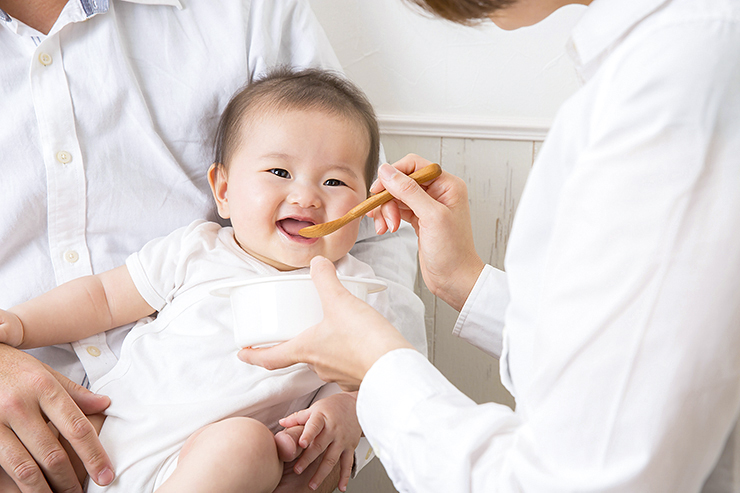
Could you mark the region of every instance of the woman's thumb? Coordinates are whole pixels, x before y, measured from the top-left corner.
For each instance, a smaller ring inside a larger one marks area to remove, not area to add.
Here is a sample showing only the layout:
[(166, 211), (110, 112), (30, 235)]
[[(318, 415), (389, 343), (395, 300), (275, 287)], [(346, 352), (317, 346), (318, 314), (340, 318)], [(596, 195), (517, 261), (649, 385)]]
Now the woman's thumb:
[(341, 296), (343, 291), (346, 292), (346, 290), (337, 277), (336, 270), (333, 263), (324, 257), (318, 256), (312, 259), (310, 265), (310, 274), (318, 292), (323, 305), (327, 307), (327, 303), (331, 303), (335, 301), (337, 296)]

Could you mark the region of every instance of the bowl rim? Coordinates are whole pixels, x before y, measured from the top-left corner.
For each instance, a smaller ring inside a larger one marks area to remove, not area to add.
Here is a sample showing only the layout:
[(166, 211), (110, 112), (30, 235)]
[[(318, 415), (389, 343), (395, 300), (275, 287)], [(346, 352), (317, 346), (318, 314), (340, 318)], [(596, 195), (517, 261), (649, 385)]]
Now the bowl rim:
[[(249, 285), (258, 284), (269, 282), (279, 282), (311, 280), (310, 274), (295, 274), (293, 275), (272, 275), (260, 276), (248, 279), (230, 280), (217, 285), (208, 291), (212, 295), (222, 297), (229, 297), (232, 289)], [(355, 282), (368, 285), (368, 294), (376, 293), (387, 289), (388, 285), (384, 280), (353, 276), (337, 275), (338, 279), (341, 281)]]

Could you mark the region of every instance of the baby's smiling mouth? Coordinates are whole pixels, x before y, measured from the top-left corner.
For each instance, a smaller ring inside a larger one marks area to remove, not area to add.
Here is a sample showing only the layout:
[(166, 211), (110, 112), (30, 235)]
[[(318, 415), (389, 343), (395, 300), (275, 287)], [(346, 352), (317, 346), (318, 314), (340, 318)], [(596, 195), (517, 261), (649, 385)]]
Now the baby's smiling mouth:
[(297, 241), (308, 242), (308, 240), (317, 240), (302, 237), (299, 233), (300, 229), (316, 224), (312, 221), (306, 221), (293, 218), (283, 218), (285, 219), (278, 220), (276, 224), (279, 230), (286, 234), (290, 238)]

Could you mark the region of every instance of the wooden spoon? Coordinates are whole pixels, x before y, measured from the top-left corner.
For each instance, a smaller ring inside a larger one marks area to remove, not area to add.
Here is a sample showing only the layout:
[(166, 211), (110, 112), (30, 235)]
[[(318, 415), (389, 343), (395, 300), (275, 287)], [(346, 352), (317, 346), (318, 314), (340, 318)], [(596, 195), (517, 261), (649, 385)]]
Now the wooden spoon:
[[(361, 217), (368, 212), (389, 201), (394, 197), (386, 190), (374, 195), (373, 195), (356, 206), (343, 216), (337, 219), (328, 222), (305, 227), (299, 230), (300, 235), (307, 238), (313, 238), (322, 237), (332, 233), (356, 219)], [(431, 164), (408, 175), (420, 184), (428, 182), (434, 179), (440, 175), (442, 171), (439, 164)]]

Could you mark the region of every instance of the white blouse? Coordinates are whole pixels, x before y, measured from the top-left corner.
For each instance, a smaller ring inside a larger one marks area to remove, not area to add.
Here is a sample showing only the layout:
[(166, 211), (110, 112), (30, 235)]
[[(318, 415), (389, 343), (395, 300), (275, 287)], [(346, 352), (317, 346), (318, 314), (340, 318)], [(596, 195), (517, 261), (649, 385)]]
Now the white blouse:
[(487, 266), (461, 312), (455, 332), (493, 355), (501, 353), (501, 379), (516, 398), (516, 411), (495, 403), (478, 405), (455, 389), (423, 357), (408, 349), (385, 354), (368, 372), (358, 394), (358, 413), (365, 433), (399, 491), (438, 492), (548, 491), (653, 492), (739, 491), (740, 469), (734, 429), (740, 410), (740, 6), (735, 0), (594, 0), (574, 30), (568, 49), (585, 84), (561, 107), (529, 177), (515, 219), (505, 262), (506, 274)]

